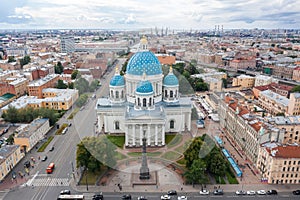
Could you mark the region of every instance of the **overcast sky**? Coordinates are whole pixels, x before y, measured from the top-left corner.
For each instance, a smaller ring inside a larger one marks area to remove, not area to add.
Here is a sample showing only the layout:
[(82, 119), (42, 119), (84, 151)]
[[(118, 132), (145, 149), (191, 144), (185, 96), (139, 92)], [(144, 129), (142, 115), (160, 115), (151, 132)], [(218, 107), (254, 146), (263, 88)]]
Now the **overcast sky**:
[(300, 28), (300, 0), (174, 0), (172, 1), (166, 0), (75, 0), (1, 0), (0, 7), (0, 29), (25, 28), (35, 29), (46, 28), (98, 28), (119, 29), (156, 28), (168, 27), (172, 29), (214, 29), (215, 25), (223, 25), (224, 29), (239, 28)]

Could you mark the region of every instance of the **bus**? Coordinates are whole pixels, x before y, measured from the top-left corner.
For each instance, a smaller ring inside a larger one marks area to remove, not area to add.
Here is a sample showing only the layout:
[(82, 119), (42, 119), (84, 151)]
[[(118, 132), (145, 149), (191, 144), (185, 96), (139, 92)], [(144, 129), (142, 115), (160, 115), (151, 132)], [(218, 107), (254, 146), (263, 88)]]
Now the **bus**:
[(58, 200), (84, 200), (84, 198), (85, 200), (84, 195), (80, 195), (76, 194), (78, 195), (59, 195), (57, 199)]
[(50, 163), (46, 170), (47, 175), (48, 174), (51, 174), (53, 171), (55, 167), (55, 164), (54, 163)]

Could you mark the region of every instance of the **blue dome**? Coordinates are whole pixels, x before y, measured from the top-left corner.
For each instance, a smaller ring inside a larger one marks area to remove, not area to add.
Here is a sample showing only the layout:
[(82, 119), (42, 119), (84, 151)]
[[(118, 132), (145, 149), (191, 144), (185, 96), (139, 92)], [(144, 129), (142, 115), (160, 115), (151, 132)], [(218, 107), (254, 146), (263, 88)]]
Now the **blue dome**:
[(170, 73), (164, 78), (163, 85), (170, 86), (175, 86), (179, 85), (179, 82), (177, 78), (173, 73)]
[(127, 69), (126, 72), (127, 74), (138, 75), (142, 75), (144, 71), (146, 74), (147, 75), (155, 75), (162, 74), (162, 70), (161, 65), (159, 61), (155, 55), (152, 52), (148, 51), (141, 51), (143, 52), (138, 52), (133, 55), (130, 59), (127, 65)]
[(153, 88), (151, 82), (147, 81), (140, 81), (136, 89), (136, 92), (139, 93), (145, 93), (143, 94), (148, 93), (146, 94), (150, 93), (153, 93)]
[(117, 74), (113, 76), (110, 82), (110, 86), (124, 86), (125, 84), (125, 82), (124, 77), (118, 74)]

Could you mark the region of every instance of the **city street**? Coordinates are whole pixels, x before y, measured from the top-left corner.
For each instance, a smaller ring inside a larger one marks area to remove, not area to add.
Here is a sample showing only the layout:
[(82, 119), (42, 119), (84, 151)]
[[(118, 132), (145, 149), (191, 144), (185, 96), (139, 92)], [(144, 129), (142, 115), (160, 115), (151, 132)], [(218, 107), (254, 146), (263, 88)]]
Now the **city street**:
[[(83, 110), (77, 113), (73, 120), (68, 120), (67, 117), (71, 114), (72, 110), (68, 111), (63, 118), (62, 118), (56, 123), (60, 124), (67, 123), (72, 123), (65, 135), (56, 135), (53, 140), (48, 146), (44, 152), (40, 153), (35, 149), (24, 158), (17, 166), (15, 171), (24, 170), (23, 163), (33, 157), (37, 160), (34, 166), (30, 171), (30, 177), (26, 176), (23, 181), (23, 185), (19, 187), (16, 187), (6, 194), (1, 195), (6, 197), (3, 199), (12, 200), (18, 199), (21, 195), (22, 199), (35, 200), (41, 200), (39, 199), (51, 200), (58, 196), (60, 191), (66, 189), (70, 189), (70, 182), (73, 175), (72, 172), (76, 167), (76, 146), (83, 137), (95, 135), (94, 123), (96, 119), (95, 104), (97, 99), (89, 99)], [(96, 92), (97, 97), (108, 96), (109, 79), (114, 75), (115, 71), (112, 70), (105, 75), (106, 78), (101, 80), (102, 85)], [(55, 168), (53, 174), (46, 174), (46, 169), (50, 162), (55, 162)], [(48, 158), (44, 163), (37, 159), (38, 157), (42, 158), (46, 154)], [(47, 136), (51, 135), (55, 133), (56, 129), (54, 128)], [(53, 146), (55, 147), (53, 152), (49, 152), (49, 149)], [(123, 62), (119, 62), (118, 64), (120, 69)], [(78, 175), (74, 174), (77, 179)]]

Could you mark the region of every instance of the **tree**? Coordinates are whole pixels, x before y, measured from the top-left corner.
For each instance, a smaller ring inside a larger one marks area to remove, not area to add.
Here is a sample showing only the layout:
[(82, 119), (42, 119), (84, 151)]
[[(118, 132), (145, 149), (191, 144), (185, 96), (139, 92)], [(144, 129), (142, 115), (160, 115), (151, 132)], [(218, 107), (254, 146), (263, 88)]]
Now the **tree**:
[(68, 84), (68, 88), (70, 89), (74, 89), (74, 84), (75, 83), (71, 82), (69, 83)]
[(23, 66), (29, 63), (30, 63), (31, 59), (30, 56), (27, 55), (25, 56), (21, 59), (20, 58), (20, 63), (22, 69), (23, 67)]
[(8, 63), (15, 62), (16, 62), (15, 57), (13, 56), (8, 56)]
[(64, 69), (64, 67), (63, 67), (61, 62), (60, 61), (54, 66), (55, 74), (62, 74)]
[(68, 88), (68, 85), (63, 82), (63, 80), (59, 79), (57, 83), (57, 86), (55, 86), (59, 89), (64, 89)]
[(80, 78), (81, 76), (78, 70), (73, 70), (72, 74), (71, 75), (71, 79), (74, 80), (77, 78)]
[(83, 78), (80, 78), (76, 80), (74, 84), (75, 88), (79, 91), (79, 95), (80, 95), (88, 91), (89, 91), (89, 84), (87, 80)]
[(293, 93), (297, 93), (295, 92), (300, 93), (300, 85), (296, 85), (298, 86), (293, 87), (291, 91)]
[(186, 79), (190, 78), (190, 73), (186, 70), (184, 70), (182, 74)]
[(78, 144), (77, 143), (76, 159), (76, 166), (79, 167), (88, 167), (88, 163), (90, 162), (90, 158), (91, 154), (90, 153), (86, 148), (83, 142), (83, 141)]
[(194, 138), (192, 142), (189, 146), (184, 153), (184, 157), (186, 161), (186, 167), (189, 169), (191, 167), (194, 160), (199, 159), (199, 154), (201, 147), (203, 143), (203, 142), (200, 137), (196, 137), (198, 138)]
[(226, 166), (224, 158), (220, 153), (221, 152), (215, 153), (213, 152), (215, 151), (211, 151), (210, 155), (207, 157), (209, 157), (208, 170), (212, 173), (219, 176), (224, 176), (225, 174)]
[(78, 107), (82, 107), (86, 102), (88, 98), (88, 95), (86, 94), (81, 94), (78, 99), (77, 98), (76, 104)]
[(3, 112), (2, 118), (3, 116), (4, 120), (12, 123), (16, 123), (19, 122), (18, 114), (18, 110), (14, 107), (13, 106), (9, 106), (7, 110)]
[(222, 79), (223, 87), (226, 88), (227, 88), (227, 79), (223, 78)]
[(97, 88), (99, 83), (99, 80), (93, 80), (90, 85), (89, 88), (90, 92), (94, 92)]
[(187, 181), (187, 183), (192, 184), (204, 184), (208, 182), (208, 180), (205, 174), (206, 169), (206, 165), (204, 161), (200, 159), (195, 159), (197, 160), (193, 160), (192, 164), (188, 171), (185, 173), (185, 177)]

